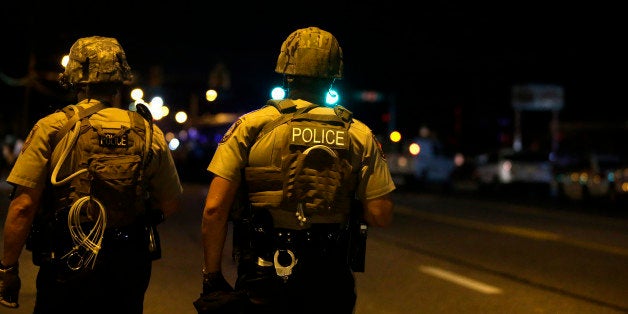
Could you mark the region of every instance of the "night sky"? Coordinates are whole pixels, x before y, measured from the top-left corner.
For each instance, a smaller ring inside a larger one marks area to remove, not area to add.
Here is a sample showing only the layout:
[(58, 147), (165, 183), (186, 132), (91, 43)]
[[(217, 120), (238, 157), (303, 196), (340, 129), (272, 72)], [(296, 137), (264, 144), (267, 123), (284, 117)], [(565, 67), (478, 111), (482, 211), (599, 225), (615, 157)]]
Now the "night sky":
[[(261, 106), (268, 97), (269, 87), (281, 83), (281, 77), (273, 71), (282, 41), (296, 28), (317, 26), (334, 33), (344, 51), (345, 77), (335, 84), (345, 98), (343, 104), (378, 131), (386, 127), (382, 120), (393, 103), (396, 107), (395, 126), (412, 137), (422, 124), (432, 127), (447, 144), (471, 152), (494, 148), (500, 145), (498, 138), (513, 128), (512, 85), (547, 84), (562, 86), (565, 94), (564, 107), (560, 112), (561, 123), (570, 124), (611, 124), (626, 127), (625, 90), (627, 49), (623, 47), (627, 27), (619, 8), (604, 4), (564, 5), (533, 1), (481, 4), (467, 2), (435, 1), (429, 3), (392, 1), (344, 1), (277, 2), (259, 1), (255, 3), (234, 2), (177, 1), (161, 4), (145, 1), (26, 1), (3, 5), (1, 26), (3, 54), (0, 72), (12, 79), (26, 76), (31, 53), (34, 57), (41, 87), (29, 93), (28, 123), (68, 103), (54, 82), (40, 77), (63, 70), (58, 62), (78, 37), (97, 35), (116, 37), (123, 46), (140, 85), (149, 84), (151, 68), (161, 67), (164, 81), (157, 87), (172, 106), (186, 107), (191, 95), (204, 95), (211, 69), (221, 61), (231, 72), (230, 100), (211, 110), (244, 112)], [(23, 117), (25, 87), (7, 85), (6, 79), (0, 85), (3, 105), (1, 134), (16, 128), (15, 117)], [(377, 103), (362, 103), (355, 95), (364, 89), (381, 92), (385, 99)], [(548, 121), (543, 112), (523, 122), (544, 127)]]

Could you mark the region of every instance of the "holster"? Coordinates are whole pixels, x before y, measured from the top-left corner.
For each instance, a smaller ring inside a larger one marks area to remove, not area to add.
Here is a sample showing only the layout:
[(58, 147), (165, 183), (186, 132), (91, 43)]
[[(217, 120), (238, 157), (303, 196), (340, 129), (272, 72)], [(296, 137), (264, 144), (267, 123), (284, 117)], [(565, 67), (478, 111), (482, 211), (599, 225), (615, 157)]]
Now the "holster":
[(351, 267), (354, 272), (365, 272), (365, 267), (366, 251), (368, 231), (368, 227), (363, 218), (363, 210), (361, 202), (357, 200), (353, 200), (351, 206), (351, 211), (349, 225), (349, 248), (348, 261)]
[(44, 216), (43, 214), (38, 214), (33, 221), (26, 243), (25, 248), (32, 252), (32, 261), (35, 266), (40, 266), (44, 263), (50, 262), (55, 257), (55, 253), (59, 253), (65, 251), (69, 251), (72, 246), (72, 241), (67, 226), (67, 215), (65, 219), (56, 214)]
[(359, 222), (355, 222), (350, 225), (349, 261), (351, 268), (354, 272), (364, 272), (365, 270), (366, 249), (367, 241), (368, 227), (366, 223), (361, 221)]
[(44, 252), (50, 252), (51, 244), (49, 239), (51, 234), (49, 231), (50, 228), (44, 223), (35, 218), (31, 228), (30, 232), (26, 241), (25, 247), (27, 250), (32, 252), (32, 260), (33, 264), (37, 266), (41, 266), (42, 261), (50, 254)]
[(149, 255), (151, 260), (156, 260), (161, 258), (161, 245), (159, 233), (157, 229), (157, 225), (147, 224), (145, 228), (146, 240), (148, 245), (148, 249)]

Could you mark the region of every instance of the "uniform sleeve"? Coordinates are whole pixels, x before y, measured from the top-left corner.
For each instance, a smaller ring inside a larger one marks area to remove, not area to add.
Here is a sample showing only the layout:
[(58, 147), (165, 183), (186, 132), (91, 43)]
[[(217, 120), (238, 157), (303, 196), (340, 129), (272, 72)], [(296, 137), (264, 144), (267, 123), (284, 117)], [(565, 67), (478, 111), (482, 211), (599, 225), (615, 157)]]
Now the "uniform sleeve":
[(366, 139), (365, 137), (364, 154), (363, 158), (364, 162), (359, 173), (358, 194), (358, 198), (363, 199), (371, 199), (390, 193), (396, 188), (391, 175), (380, 144), (370, 131)]
[(55, 134), (62, 125), (61, 115), (66, 116), (62, 113), (60, 114), (56, 113), (41, 119), (33, 126), (24, 142), (22, 149), (6, 181), (15, 185), (19, 185), (31, 188), (44, 188), (47, 180), (51, 180), (48, 176), (50, 172), (50, 160), (52, 153), (50, 142), (52, 134)]
[(228, 130), (224, 135), (215, 152), (207, 170), (213, 174), (234, 182), (241, 182), (241, 169), (247, 164), (248, 141), (249, 143), (246, 118), (241, 116)]
[(155, 154), (151, 163), (150, 167), (152, 174), (149, 183), (149, 188), (153, 197), (162, 200), (172, 199), (178, 195), (182, 194), (183, 190), (171, 152), (168, 147), (162, 132), (155, 126), (156, 130), (153, 139), (153, 150)]

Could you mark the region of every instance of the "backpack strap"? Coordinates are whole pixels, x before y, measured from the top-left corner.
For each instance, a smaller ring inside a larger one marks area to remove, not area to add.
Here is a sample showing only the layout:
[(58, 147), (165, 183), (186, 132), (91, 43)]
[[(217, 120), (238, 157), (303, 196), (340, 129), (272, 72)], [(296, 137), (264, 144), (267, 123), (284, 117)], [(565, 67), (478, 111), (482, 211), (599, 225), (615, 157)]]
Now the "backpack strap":
[(336, 105), (335, 107), (334, 105), (334, 110), (335, 114), (339, 117), (344, 121), (348, 123), (352, 122), (352, 112), (340, 105)]
[(283, 99), (279, 100), (273, 99), (271, 99), (266, 102), (266, 106), (272, 106), (276, 108), (282, 113), (292, 112), (296, 111), (296, 104), (292, 101), (289, 99)]
[(55, 136), (54, 141), (51, 146), (55, 147), (67, 133), (75, 124), (76, 122), (97, 112), (107, 107), (106, 103), (100, 102), (86, 109), (80, 106), (75, 105), (71, 105), (65, 108), (69, 108), (71, 110), (64, 110), (67, 116), (70, 112), (74, 112), (73, 108), (77, 108), (78, 113), (72, 115), (63, 127), (59, 130)]
[(144, 118), (144, 120), (148, 122), (149, 126), (145, 133), (146, 139), (146, 150), (144, 155), (145, 160), (143, 162), (143, 169), (145, 170), (148, 166), (153, 157), (152, 145), (153, 135), (154, 120), (150, 111), (147, 106), (139, 102), (136, 106), (136, 112)]

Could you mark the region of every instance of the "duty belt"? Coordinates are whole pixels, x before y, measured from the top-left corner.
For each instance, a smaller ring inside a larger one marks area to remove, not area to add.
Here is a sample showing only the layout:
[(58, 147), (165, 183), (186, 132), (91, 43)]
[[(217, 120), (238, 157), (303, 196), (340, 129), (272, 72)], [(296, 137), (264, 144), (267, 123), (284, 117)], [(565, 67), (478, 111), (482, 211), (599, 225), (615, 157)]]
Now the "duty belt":
[(106, 228), (104, 234), (104, 240), (123, 241), (143, 241), (145, 234), (145, 225), (142, 221), (138, 219), (138, 220), (129, 225), (120, 227), (112, 228)]
[(254, 245), (254, 249), (257, 253), (257, 265), (261, 267), (269, 267), (273, 266), (277, 275), (286, 281), (292, 273), (292, 269), (296, 266), (300, 259), (306, 260), (313, 263), (326, 259), (346, 260), (348, 249), (348, 239), (346, 230), (341, 229), (340, 224), (314, 224), (311, 229), (302, 230), (280, 229), (275, 229), (271, 232), (266, 232), (258, 229), (254, 238), (257, 237), (257, 245)]

